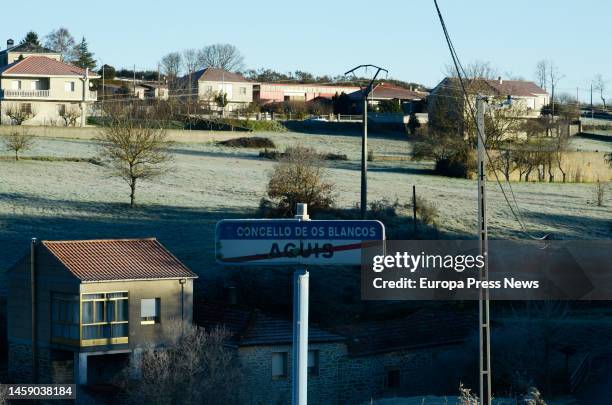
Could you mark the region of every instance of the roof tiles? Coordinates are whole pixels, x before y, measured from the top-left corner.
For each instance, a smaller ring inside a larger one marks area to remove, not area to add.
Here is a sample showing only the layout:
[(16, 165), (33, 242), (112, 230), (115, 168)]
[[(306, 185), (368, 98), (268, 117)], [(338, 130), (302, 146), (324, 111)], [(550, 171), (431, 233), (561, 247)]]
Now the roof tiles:
[[(4, 75), (8, 74), (15, 75), (21, 75), (25, 74), (30, 75), (45, 75), (68, 76), (76, 76), (83, 77), (86, 73), (85, 69), (49, 58), (44, 56), (30, 56), (23, 59), (3, 67), (0, 73)], [(89, 78), (100, 77), (96, 73), (89, 71)]]
[(197, 278), (196, 274), (192, 272), (154, 238), (144, 239), (86, 240), (66, 241), (42, 241), (42, 245), (48, 249), (67, 269), (83, 282), (160, 279)]

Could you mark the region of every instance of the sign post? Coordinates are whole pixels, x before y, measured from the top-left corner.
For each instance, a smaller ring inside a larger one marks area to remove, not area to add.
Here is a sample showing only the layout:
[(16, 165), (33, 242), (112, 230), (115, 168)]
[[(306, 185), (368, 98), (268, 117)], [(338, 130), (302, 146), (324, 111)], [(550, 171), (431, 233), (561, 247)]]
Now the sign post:
[[(292, 404), (297, 405), (307, 405), (307, 385), (308, 351), (308, 324), (309, 302), (309, 274), (306, 268), (295, 270), (294, 276), (293, 297), (293, 331), (292, 386)], [(307, 204), (297, 204), (297, 214), (295, 218), (301, 221), (310, 221), (309, 217), (307, 213)]]
[(361, 264), (361, 250), (365, 242), (385, 240), (384, 226), (381, 222), (372, 220), (310, 220), (307, 211), (307, 204), (298, 204), (295, 219), (278, 219), (274, 220), (262, 219), (224, 220), (217, 223), (215, 252), (216, 260), (219, 264), (233, 266), (245, 266), (249, 265), (270, 266), (297, 267), (294, 276), (293, 313), (292, 388), (292, 405), (306, 405), (307, 401), (309, 275), (306, 266), (310, 265), (327, 266), (357, 266)]

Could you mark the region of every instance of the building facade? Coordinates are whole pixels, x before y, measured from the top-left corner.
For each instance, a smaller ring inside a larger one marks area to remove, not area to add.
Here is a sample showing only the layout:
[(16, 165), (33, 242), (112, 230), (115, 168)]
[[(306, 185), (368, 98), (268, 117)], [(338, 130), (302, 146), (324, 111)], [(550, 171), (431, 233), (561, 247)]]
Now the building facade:
[[(206, 68), (184, 76), (177, 81), (177, 87), (184, 98), (190, 98), (196, 100), (210, 110), (219, 112), (240, 110), (253, 101), (253, 87), (254, 83), (248, 80), (239, 74), (226, 71), (221, 69), (210, 68)], [(226, 96), (227, 103), (224, 107), (218, 101), (219, 96)]]
[(7, 301), (9, 358), (9, 377), (13, 382), (93, 384), (109, 380), (125, 371), (129, 365), (137, 376), (140, 349), (145, 345), (160, 346), (171, 339), (179, 322), (191, 323), (192, 313), (193, 279), (197, 277), (155, 239), (127, 239), (122, 240), (54, 241), (33, 241), (30, 252), (8, 272), (9, 288)]
[(4, 124), (15, 124), (14, 112), (19, 111), (21, 117), (26, 118), (23, 123), (27, 125), (65, 125), (84, 126), (91, 106), (97, 99), (97, 92), (91, 90), (92, 85), (91, 80), (100, 77), (93, 72), (63, 62), (60, 54), (45, 48), (27, 43), (14, 46), (9, 39), (7, 48), (0, 53), (0, 121)]
[(260, 83), (254, 85), (253, 93), (255, 100), (262, 104), (274, 102), (295, 101), (310, 101), (319, 98), (323, 98), (330, 99), (337, 94), (348, 94), (359, 90), (359, 87), (353, 86), (341, 86), (323, 85), (315, 83), (298, 84), (292, 83), (285, 84), (281, 83)]

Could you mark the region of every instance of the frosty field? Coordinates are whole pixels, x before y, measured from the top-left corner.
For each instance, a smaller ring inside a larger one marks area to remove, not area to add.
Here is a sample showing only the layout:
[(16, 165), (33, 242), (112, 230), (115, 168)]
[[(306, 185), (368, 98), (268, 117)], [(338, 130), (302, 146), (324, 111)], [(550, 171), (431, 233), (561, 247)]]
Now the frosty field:
[[(130, 209), (127, 205), (129, 189), (121, 179), (111, 177), (107, 167), (84, 162), (20, 161), (0, 160), (0, 271), (7, 269), (26, 251), (31, 236), (46, 239), (111, 238), (155, 236), (196, 272), (204, 275), (215, 268), (213, 254), (215, 222), (221, 218), (251, 217), (265, 191), (268, 174), (275, 162), (259, 159), (257, 150), (225, 148), (208, 143), (178, 143), (174, 145), (172, 170), (157, 180), (139, 183), (137, 193), (138, 208)], [(418, 194), (436, 205), (439, 211), (438, 226), (446, 237), (471, 237), (474, 233), (476, 214), (476, 181), (447, 178), (431, 174), (431, 164), (409, 161), (410, 145), (406, 141), (372, 136), (370, 146), (376, 155), (395, 155), (401, 160), (369, 162), (369, 201), (384, 199), (409, 202), (414, 184)], [(594, 185), (588, 184), (512, 183), (525, 222), (530, 232), (539, 235), (549, 233), (555, 238), (609, 238), (612, 232), (611, 190), (607, 195), (606, 208), (594, 205)], [(336, 184), (338, 206), (351, 207), (359, 200), (360, 138), (355, 136), (290, 133), (256, 134), (271, 138), (279, 149), (299, 143), (326, 152), (348, 154), (349, 161), (329, 162), (328, 178)], [(487, 187), (489, 198), (490, 238), (523, 237), (496, 184), (491, 180)], [(46, 138), (36, 138), (36, 145), (27, 156), (94, 157), (98, 154), (96, 141)], [(584, 149), (606, 150), (609, 146), (589, 140), (581, 143)], [(239, 135), (229, 134), (225, 138)]]

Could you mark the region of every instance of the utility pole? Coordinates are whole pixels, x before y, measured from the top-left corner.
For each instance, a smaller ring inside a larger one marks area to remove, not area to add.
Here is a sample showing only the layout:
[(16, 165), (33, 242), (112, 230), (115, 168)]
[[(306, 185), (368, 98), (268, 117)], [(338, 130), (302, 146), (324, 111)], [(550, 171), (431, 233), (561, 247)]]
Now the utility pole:
[(134, 96), (136, 96), (136, 67), (134, 63), (133, 70), (133, 88)]
[(595, 118), (594, 117), (593, 106), (593, 85), (591, 81), (590, 92), (590, 103), (591, 115), (591, 119)]
[(352, 73), (354, 75), (355, 71), (361, 68), (366, 68), (371, 67), (377, 69), (368, 86), (362, 89), (363, 103), (363, 127), (361, 159), (361, 192), (360, 201), (361, 219), (366, 219), (367, 211), (367, 157), (368, 153), (367, 138), (367, 115), (368, 103), (367, 99), (373, 88), (373, 85), (380, 72), (383, 71), (388, 74), (388, 70), (375, 65), (360, 65), (344, 73), (345, 76)]
[[(486, 160), (485, 147), (486, 137), (485, 132), (484, 117), (486, 106), (486, 98), (479, 94), (476, 101), (477, 113), (477, 148), (478, 170), (478, 227), (479, 249), (480, 254), (484, 259), (484, 265), (481, 271), (480, 277), (480, 281), (488, 281), (488, 241), (486, 207)], [(489, 290), (485, 288), (480, 287), (479, 292), (479, 335), (480, 349), (479, 364), (480, 400), (482, 405), (491, 405), (492, 401), (491, 392), (490, 341)]]

